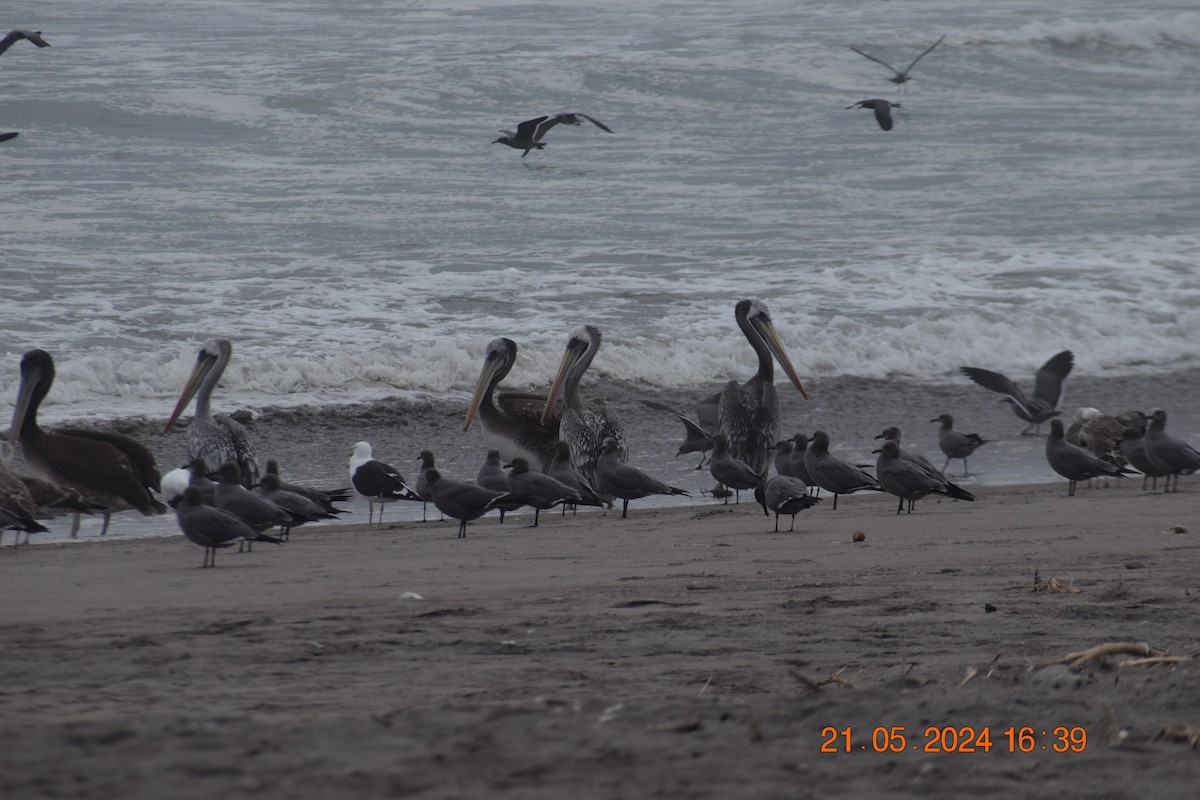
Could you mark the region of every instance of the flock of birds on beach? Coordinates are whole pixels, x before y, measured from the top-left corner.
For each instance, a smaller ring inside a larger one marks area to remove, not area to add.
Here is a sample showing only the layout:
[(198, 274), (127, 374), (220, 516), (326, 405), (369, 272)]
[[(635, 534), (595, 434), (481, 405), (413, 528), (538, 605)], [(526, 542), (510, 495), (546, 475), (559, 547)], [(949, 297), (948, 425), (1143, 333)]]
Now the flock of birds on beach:
[[(286, 542), (296, 526), (349, 513), (335, 504), (360, 495), (368, 501), (368, 524), (382, 523), (385, 504), (402, 501), (422, 503), (459, 522), (458, 537), (466, 538), (468, 523), (494, 510), (501, 515), (521, 507), (534, 508), (534, 528), (542, 510), (585, 506), (613, 508), (620, 499), (624, 518), (631, 501), (658, 494), (691, 496), (627, 462), (628, 449), (620, 418), (585, 401), (579, 384), (601, 347), (601, 331), (589, 324), (571, 330), (557, 371), (546, 394), (497, 390), (515, 362), (518, 346), (508, 337), (491, 341), (465, 415), (464, 432), (478, 417), (489, 452), (474, 481), (456, 479), (437, 469), (433, 452), (424, 449), (417, 478), (410, 483), (398, 470), (375, 457), (369, 442), (358, 442), (348, 456), (349, 487), (316, 489), (285, 482), (274, 459), (261, 470), (250, 434), (232, 417), (212, 414), (212, 395), (233, 354), (229, 340), (214, 337), (202, 343), (193, 369), (162, 431), (168, 433), (194, 400), (187, 432), (189, 464), (162, 475), (151, 450), (130, 436), (79, 428), (41, 429), (37, 419), (39, 406), (51, 390), (56, 370), (50, 354), (37, 348), (24, 353), (8, 445), (17, 446), (37, 477), (19, 475), (0, 458), (0, 529), (29, 534), (47, 530), (37, 519), (73, 513), (72, 538), (78, 534), (81, 514), (104, 514), (103, 536), (113, 513), (130, 509), (154, 516), (173, 506), (182, 534), (205, 550), (203, 567), (214, 565), (217, 548)], [(822, 502), (821, 490), (834, 499), (861, 491), (887, 492), (898, 498), (897, 513), (913, 511), (916, 501), (931, 494), (971, 502), (975, 496), (944, 475), (952, 459), (967, 460), (987, 440), (957, 431), (950, 413), (939, 414), (939, 445), (947, 460), (940, 469), (922, 455), (904, 450), (897, 426), (882, 430), (875, 465), (859, 465), (831, 453), (829, 433), (821, 429), (781, 439), (780, 403), (774, 381), (776, 364), (804, 399), (809, 396), (788, 356), (764, 302), (744, 298), (734, 306), (735, 321), (757, 358), (757, 371), (746, 381), (731, 380), (697, 407), (697, 419), (678, 413), (687, 435), (677, 455), (699, 451), (717, 485), (712, 494), (739, 502), (743, 491), (751, 492), (765, 514), (791, 517)], [(1081, 409), (1067, 426), (1059, 417), (1064, 383), (1074, 364), (1074, 354), (1065, 350), (1050, 358), (1037, 372), (1031, 395), (1001, 373), (965, 365), (960, 372), (984, 388), (999, 393), (1034, 436), (1049, 422), (1045, 451), (1048, 466), (1067, 479), (1070, 496), (1079, 481), (1137, 474), (1178, 490), (1178, 476), (1200, 470), (1200, 451), (1165, 432), (1166, 414), (1162, 409), (1108, 416), (1094, 409)]]

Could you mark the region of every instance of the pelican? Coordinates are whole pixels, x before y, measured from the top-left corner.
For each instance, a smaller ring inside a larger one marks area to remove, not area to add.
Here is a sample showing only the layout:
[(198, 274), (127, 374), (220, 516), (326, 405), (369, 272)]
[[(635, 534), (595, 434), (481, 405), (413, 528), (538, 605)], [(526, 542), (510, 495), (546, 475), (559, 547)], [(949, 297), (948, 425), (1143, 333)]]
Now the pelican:
[(595, 118), (579, 112), (565, 112), (550, 116), (543, 116), (524, 121), (518, 125), (516, 132), (505, 130), (499, 131), (504, 135), (491, 142), (504, 144), (515, 149), (523, 149), (522, 159), (533, 149), (543, 149), (545, 145), (541, 140), (548, 131), (560, 124), (579, 126), (582, 120), (586, 120), (608, 133), (613, 133), (612, 129)]
[(1073, 368), (1074, 354), (1068, 349), (1051, 357), (1036, 372), (1033, 396), (1028, 399), (1014, 382), (1003, 374), (976, 367), (963, 366), (959, 371), (984, 388), (1005, 395), (1002, 402), (1010, 403), (1016, 416), (1030, 424), (1021, 435), (1037, 435), (1040, 431), (1040, 424), (1060, 414), (1058, 409), (1063, 393), (1064, 382)]
[(849, 47), (860, 55), (884, 66), (891, 70), (894, 74), (889, 80), (895, 84), (900, 85), (910, 80), (909, 73), (918, 62), (941, 43), (947, 37), (944, 35), (935, 42), (914, 59), (903, 71), (897, 70), (888, 63), (853, 46)]
[[(78, 491), (85, 501), (103, 506), (104, 520), (101, 535), (106, 534), (112, 513), (132, 508), (148, 516), (164, 513), (167, 508), (151, 496), (150, 491), (159, 486), (159, 476), (153, 454), (136, 440), (119, 434), (73, 429), (51, 432), (43, 431), (37, 423), (37, 410), (53, 383), (55, 372), (52, 357), (43, 350), (35, 349), (25, 353), (21, 363), (21, 379), (9, 439), (12, 444), (20, 443), (27, 464), (50, 480)], [(72, 530), (72, 539), (78, 535), (80, 518), (77, 512)]]
[(722, 391), (718, 411), (719, 431), (727, 436), (732, 457), (744, 462), (765, 478), (773, 456), (780, 424), (779, 404), (773, 381), (774, 370), (772, 356), (777, 361), (804, 398), (808, 400), (808, 395), (788, 358), (765, 305), (761, 301), (744, 299), (735, 305), (735, 320), (758, 357), (758, 371), (745, 383), (740, 385), (732, 379)]
[[(601, 332), (592, 325), (581, 325), (571, 332), (557, 373), (554, 379), (541, 416), (543, 424), (550, 416), (557, 398), (561, 393), (564, 405), (560, 424), (559, 437), (569, 445), (573, 464), (593, 486), (600, 487), (595, 479), (595, 469), (605, 438), (612, 438), (616, 443), (619, 457), (623, 460), (626, 453), (626, 446), (622, 427), (617, 419), (605, 410), (597, 411), (587, 408), (579, 392), (580, 380), (594, 358), (601, 344)], [(606, 501), (612, 498), (601, 496)]]
[(488, 447), (498, 449), (502, 458), (509, 463), (516, 457), (524, 457), (540, 471), (546, 472), (554, 455), (556, 442), (559, 436), (559, 417), (553, 414), (544, 424), (539, 418), (545, 402), (545, 395), (527, 393), (505, 392), (493, 398), (496, 387), (512, 369), (517, 355), (517, 344), (510, 339), (501, 337), (489, 342), (485, 351), (484, 363), (467, 412), (464, 431), (468, 430), (474, 418), (478, 415)]
[(38, 506), (28, 488), (6, 463), (0, 460), (0, 539), (4, 529), (12, 529), (16, 531), (15, 546), (20, 544), (22, 532), (31, 533), (48, 531), (45, 527), (36, 522), (35, 517), (39, 512)]
[(41, 31), (35, 31), (24, 29), (13, 29), (0, 39), (0, 54), (2, 54), (17, 42), (24, 39), (41, 48), (49, 47), (50, 45), (41, 35)]
[(861, 108), (868, 108), (873, 110), (876, 121), (882, 130), (889, 131), (893, 129), (894, 125), (891, 112), (891, 108), (904, 108), (900, 103), (894, 103), (885, 99), (876, 98), (860, 101), (846, 108), (846, 110)]
[(244, 486), (253, 487), (259, 481), (259, 469), (253, 447), (244, 428), (234, 420), (226, 416), (214, 417), (210, 411), (211, 394), (219, 381), (230, 359), (232, 347), (229, 341), (222, 338), (209, 338), (200, 349), (195, 366), (175, 407), (163, 430), (164, 434), (168, 432), (192, 398), (196, 399), (194, 415), (188, 427), (189, 458), (203, 458), (209, 471), (216, 471), (222, 464), (231, 461), (238, 465)]

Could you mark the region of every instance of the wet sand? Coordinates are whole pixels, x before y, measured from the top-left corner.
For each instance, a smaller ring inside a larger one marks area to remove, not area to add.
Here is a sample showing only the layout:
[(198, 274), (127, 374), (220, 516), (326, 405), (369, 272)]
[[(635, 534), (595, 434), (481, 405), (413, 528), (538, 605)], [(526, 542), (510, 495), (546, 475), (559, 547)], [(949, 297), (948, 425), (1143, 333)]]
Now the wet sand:
[[(1043, 665), (1108, 642), (1145, 643), (1151, 656), (1193, 656), (1200, 652), (1197, 491), (1186, 479), (1179, 494), (1143, 493), (1138, 482), (1065, 496), (1065, 484), (980, 489), (977, 503), (922, 500), (913, 515), (895, 515), (891, 496), (859, 495), (799, 515), (794, 533), (778, 533), (755, 506), (634, 507), (625, 521), (615, 514), (547, 515), (538, 529), (485, 517), (459, 541), (453, 521), (300, 528), (284, 546), (257, 545), (253, 554), (220, 553), (215, 569), (200, 569), (202, 551), (181, 537), (45, 545), (0, 551), (2, 657), (0, 661), (0, 796), (109, 798), (312, 797), (726, 798), (731, 797), (1192, 797), (1200, 779), (1200, 760), (1187, 738), (1200, 732), (1200, 667), (1195, 660), (1124, 666), (1131, 655), (1107, 655), (1072, 665)], [(964, 751), (967, 727), (975, 731), (975, 752)]]

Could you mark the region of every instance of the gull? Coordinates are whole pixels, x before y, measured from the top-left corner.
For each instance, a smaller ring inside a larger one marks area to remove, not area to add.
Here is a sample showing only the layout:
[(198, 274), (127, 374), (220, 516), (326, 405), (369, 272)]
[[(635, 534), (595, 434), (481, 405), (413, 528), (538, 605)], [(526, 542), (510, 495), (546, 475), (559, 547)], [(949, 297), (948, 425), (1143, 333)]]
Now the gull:
[(283, 540), (255, 530), (236, 515), (220, 508), (206, 505), (198, 487), (188, 487), (177, 501), (175, 509), (179, 526), (186, 537), (194, 543), (205, 548), (204, 567), (215, 567), (215, 553), (217, 548), (229, 547), (236, 541), (259, 541), (281, 544)]
[(929, 422), (937, 422), (941, 424), (938, 436), (939, 447), (946, 456), (946, 461), (942, 469), (943, 473), (948, 466), (950, 460), (957, 459), (962, 459), (964, 463), (963, 477), (969, 477), (969, 471), (967, 459), (977, 448), (988, 442), (975, 433), (963, 434), (953, 429), (953, 417), (948, 413), (943, 413)]
[(775, 532), (779, 532), (778, 526), (781, 513), (791, 515), (791, 525), (787, 531), (794, 532), (794, 523), (796, 514), (819, 503), (821, 499), (808, 495), (808, 487), (798, 478), (782, 475), (775, 475), (755, 490), (755, 496), (766, 512), (775, 512)]
[(1163, 409), (1155, 409), (1152, 413), (1148, 428), (1143, 440), (1143, 448), (1148, 459), (1157, 468), (1166, 474), (1166, 491), (1170, 491), (1171, 475), (1175, 476), (1175, 491), (1178, 491), (1178, 475), (1183, 474), (1191, 474), (1200, 469), (1200, 452), (1185, 441), (1172, 436), (1165, 431), (1167, 415)]
[[(485, 460), (478, 471), (475, 482), (479, 486), (494, 492), (503, 493), (508, 493), (512, 491), (507, 473), (502, 465), (498, 448), (489, 448), (486, 453)], [(492, 507), (499, 509), (499, 520), (502, 525), (506, 512), (517, 509), (526, 504), (514, 496), (510, 496), (504, 500), (496, 502)]]
[(1033, 396), (1027, 398), (1020, 388), (1005, 375), (977, 367), (962, 366), (959, 371), (984, 388), (1005, 395), (1002, 401), (1011, 404), (1015, 415), (1029, 423), (1022, 435), (1040, 435), (1040, 424), (1060, 414), (1059, 405), (1062, 398), (1064, 382), (1073, 368), (1074, 358), (1071, 350), (1065, 350), (1048, 359), (1036, 372)]
[[(728, 437), (723, 432), (714, 437), (714, 444), (709, 469), (710, 473), (717, 482), (735, 491), (735, 503), (740, 503), (740, 490), (755, 489), (764, 483), (764, 477), (748, 464), (734, 457), (729, 450)], [(726, 495), (725, 504), (729, 503)]]
[(1151, 462), (1145, 453), (1144, 444), (1144, 434), (1135, 427), (1126, 427), (1123, 433), (1121, 444), (1121, 452), (1129, 465), (1143, 473), (1143, 491), (1146, 491), (1147, 479), (1151, 481), (1152, 490), (1157, 490), (1157, 477), (1165, 477), (1168, 473)]
[(1051, 430), (1046, 442), (1045, 450), (1047, 461), (1052, 469), (1069, 481), (1068, 496), (1074, 496), (1077, 482), (1104, 475), (1119, 477), (1133, 473), (1132, 471), (1117, 467), (1081, 448), (1065, 440), (1063, 421), (1053, 418), (1050, 422)]
[(602, 442), (600, 455), (595, 467), (596, 489), (600, 495), (610, 495), (623, 500), (622, 519), (627, 516), (628, 502), (632, 499), (638, 499), (654, 494), (691, 496), (687, 491), (667, 485), (653, 478), (641, 470), (625, 463), (621, 459), (622, 448), (615, 438), (607, 437)]
[(426, 480), (435, 506), (445, 515), (460, 521), (457, 538), (466, 538), (466, 527), (468, 522), (482, 516), (510, 496), (508, 492), (496, 492), (474, 484), (443, 477), (436, 468), (431, 468), (427, 471)]
[(511, 492), (521, 497), (525, 504), (535, 508), (535, 519), (532, 527), (538, 527), (539, 510), (545, 510), (560, 504), (587, 505), (602, 506), (603, 502), (593, 496), (590, 500), (572, 487), (548, 475), (532, 471), (526, 458), (518, 456), (512, 460), (508, 481)]
[(912, 512), (916, 500), (928, 494), (934, 493), (957, 499), (973, 501), (974, 495), (948, 481), (939, 472), (926, 470), (919, 462), (905, 458), (897, 439), (887, 438), (879, 450), (876, 466), (876, 477), (883, 490), (899, 497), (898, 514), (904, 510), (906, 500), (908, 504), (908, 513)]
[(839, 494), (849, 494), (862, 490), (883, 491), (875, 478), (850, 462), (833, 455), (829, 451), (830, 436), (825, 430), (816, 430), (805, 452), (804, 462), (808, 473), (816, 485), (835, 495), (833, 509), (837, 509), (837, 499)]
[(882, 130), (889, 131), (893, 129), (893, 120), (891, 112), (891, 108), (904, 108), (900, 103), (894, 103), (885, 99), (875, 98), (860, 101), (846, 108), (846, 110), (861, 108), (868, 108), (873, 110), (876, 121)]
[(584, 119), (608, 133), (615, 133), (607, 125), (588, 115), (578, 112), (565, 112), (550, 116), (543, 116), (524, 121), (518, 125), (516, 132), (500, 129), (503, 136), (493, 140), (493, 143), (501, 143), (513, 148), (523, 150), (522, 159), (533, 149), (543, 149), (545, 145), (541, 140), (548, 131), (560, 124), (579, 126)]
[(384, 462), (373, 459), (371, 445), (364, 441), (359, 441), (350, 454), (349, 471), (351, 482), (357, 492), (366, 498), (369, 504), (369, 525), (373, 522), (373, 508), (376, 503), (380, 505), (379, 525), (381, 524), (384, 504), (400, 500), (418, 500), (422, 498), (410, 489), (399, 472)]
[(890, 81), (898, 85), (905, 83), (911, 79), (909, 73), (916, 64), (926, 55), (939, 45), (947, 37), (944, 35), (935, 42), (913, 60), (903, 71), (897, 70), (886, 62), (851, 45), (850, 48), (860, 55), (886, 67), (894, 73), (893, 77), (889, 78)]

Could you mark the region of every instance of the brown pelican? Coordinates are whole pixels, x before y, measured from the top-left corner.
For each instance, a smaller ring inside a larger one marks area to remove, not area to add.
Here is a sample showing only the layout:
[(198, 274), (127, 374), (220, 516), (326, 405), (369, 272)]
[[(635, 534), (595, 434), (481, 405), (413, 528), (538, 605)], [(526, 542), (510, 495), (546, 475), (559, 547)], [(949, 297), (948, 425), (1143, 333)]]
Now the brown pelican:
[(222, 338), (209, 338), (200, 349), (195, 366), (175, 407), (163, 430), (164, 434), (168, 432), (192, 398), (196, 398), (194, 415), (188, 427), (189, 458), (203, 458), (209, 471), (216, 471), (222, 464), (231, 461), (238, 465), (244, 486), (253, 487), (259, 481), (259, 469), (253, 447), (244, 428), (236, 421), (226, 416), (214, 417), (210, 411), (211, 394), (219, 381), (230, 359), (232, 347), (229, 341)]
[(744, 462), (765, 478), (773, 456), (780, 424), (779, 404), (773, 380), (773, 356), (804, 398), (808, 400), (808, 395), (788, 358), (765, 305), (759, 301), (745, 299), (735, 305), (736, 322), (758, 357), (758, 371), (742, 386), (732, 379), (722, 391), (718, 411), (719, 430), (727, 436), (732, 456)]
[(179, 526), (186, 537), (194, 543), (205, 548), (203, 567), (215, 566), (215, 552), (217, 548), (229, 547), (235, 542), (260, 541), (281, 544), (282, 540), (255, 530), (236, 515), (220, 508), (205, 504), (199, 488), (188, 487), (175, 506)]
[(905, 457), (898, 440), (887, 437), (880, 449), (875, 451), (878, 455), (876, 466), (876, 478), (883, 490), (900, 498), (896, 514), (903, 512), (907, 500), (908, 514), (912, 512), (916, 500), (928, 494), (934, 493), (957, 499), (973, 501), (974, 495), (950, 482), (935, 469), (931, 471), (918, 461)]
[(1040, 431), (1040, 424), (1060, 414), (1058, 407), (1062, 397), (1064, 383), (1073, 367), (1073, 353), (1069, 350), (1065, 350), (1051, 357), (1036, 373), (1033, 396), (1028, 399), (1014, 382), (1003, 374), (976, 367), (961, 367), (959, 371), (984, 388), (1005, 395), (1002, 401), (1010, 403), (1016, 416), (1030, 424), (1021, 435), (1037, 435)]
[(900, 85), (910, 80), (909, 72), (921, 59), (939, 45), (946, 38), (945, 34), (914, 59), (903, 71), (897, 70), (888, 63), (853, 46), (849, 47), (860, 55), (886, 67), (894, 73), (894, 76), (888, 79), (894, 83)]
[[(151, 496), (150, 491), (158, 487), (159, 475), (152, 453), (137, 441), (124, 435), (76, 429), (67, 429), (54, 432), (43, 431), (37, 423), (37, 411), (53, 382), (55, 371), (52, 357), (42, 349), (26, 352), (21, 363), (21, 379), (10, 434), (10, 443), (20, 442), (26, 462), (50, 480), (78, 491), (84, 500), (104, 507), (104, 523), (100, 535), (106, 534), (112, 512), (134, 508), (146, 516), (164, 513), (167, 508)], [(72, 537), (78, 536), (79, 516), (77, 512), (72, 530)]]
[(605, 409), (598, 411), (587, 408), (579, 392), (581, 378), (593, 360), (601, 344), (601, 333), (595, 326), (581, 325), (571, 332), (557, 373), (552, 383), (541, 418), (544, 423), (550, 416), (557, 398), (562, 395), (564, 406), (559, 428), (560, 438), (568, 444), (574, 466), (599, 490), (594, 474), (596, 462), (599, 458), (604, 440), (611, 437), (617, 444), (620, 459), (625, 457), (626, 448), (623, 430), (618, 420)]
[(24, 29), (13, 29), (0, 39), (0, 55), (9, 49), (15, 43), (23, 39), (28, 41), (40, 48), (50, 47), (50, 45), (41, 35), (41, 31), (35, 31)]
[(1051, 430), (1046, 442), (1045, 451), (1048, 464), (1057, 473), (1069, 480), (1068, 496), (1074, 496), (1077, 482), (1105, 475), (1119, 477), (1135, 473), (1129, 470), (1117, 467), (1081, 448), (1066, 441), (1062, 420), (1052, 419), (1050, 423)]
[(979, 447), (988, 442), (975, 433), (967, 434), (959, 433), (953, 429), (953, 417), (946, 412), (929, 421), (940, 423), (939, 436), (939, 446), (946, 457), (946, 461), (942, 469), (943, 473), (948, 466), (950, 460), (958, 458), (964, 460), (964, 470), (963, 477), (967, 477), (969, 473), (967, 458)]
[(524, 457), (540, 471), (546, 472), (554, 455), (555, 443), (559, 436), (559, 415), (551, 415), (544, 425), (540, 420), (542, 410), (545, 406), (545, 396), (532, 393), (504, 392), (493, 398), (496, 387), (512, 369), (517, 355), (517, 345), (510, 339), (501, 337), (493, 340), (487, 345), (483, 366), (467, 412), (464, 431), (469, 428), (476, 415), (480, 418), (486, 444), (499, 450), (501, 456), (507, 463), (519, 456)]
[(849, 110), (860, 108), (868, 108), (874, 111), (875, 120), (884, 131), (891, 131), (894, 127), (891, 108), (903, 108), (900, 103), (894, 103), (885, 99), (876, 98), (860, 101), (845, 109)]
[(523, 150), (522, 159), (533, 149), (543, 149), (545, 145), (541, 140), (548, 131), (560, 124), (579, 126), (582, 120), (586, 120), (608, 133), (614, 133), (610, 128), (595, 118), (579, 112), (565, 112), (550, 116), (543, 116), (528, 120), (519, 124), (516, 132), (505, 130), (499, 131), (505, 135), (496, 139), (491, 143), (501, 143), (513, 148)]
[(359, 441), (350, 454), (349, 471), (351, 481), (356, 491), (367, 499), (369, 504), (369, 524), (373, 522), (373, 508), (375, 504), (380, 504), (380, 514), (379, 523), (382, 523), (383, 508), (386, 503), (402, 500), (420, 501), (421, 497), (408, 487), (402, 475), (391, 466), (383, 462), (373, 459), (371, 445), (364, 441)]

